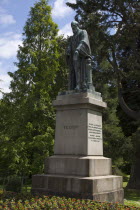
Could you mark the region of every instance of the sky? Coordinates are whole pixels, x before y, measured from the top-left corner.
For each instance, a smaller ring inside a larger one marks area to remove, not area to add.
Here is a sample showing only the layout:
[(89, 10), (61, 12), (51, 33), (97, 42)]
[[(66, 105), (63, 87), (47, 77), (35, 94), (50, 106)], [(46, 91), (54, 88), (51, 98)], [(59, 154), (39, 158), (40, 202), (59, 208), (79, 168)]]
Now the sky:
[[(16, 56), (19, 44), (20, 45), (22, 45), (22, 36), (23, 28), (28, 17), (29, 12), (31, 7), (38, 1), (36, 0), (0, 0), (0, 81), (0, 87), (3, 92), (8, 92), (10, 91), (9, 86), (11, 79), (7, 73), (8, 72), (13, 72), (16, 70), (16, 66), (13, 63), (17, 61)], [(67, 6), (66, 7), (66, 2), (76, 3), (74, 2), (77, 0), (50, 0), (49, 3), (52, 7), (52, 17), (54, 22), (58, 24), (59, 32), (59, 34), (64, 34), (65, 37), (72, 34), (70, 24), (73, 19), (75, 14), (73, 10)], [(2, 95), (0, 92), (0, 97), (1, 99)]]

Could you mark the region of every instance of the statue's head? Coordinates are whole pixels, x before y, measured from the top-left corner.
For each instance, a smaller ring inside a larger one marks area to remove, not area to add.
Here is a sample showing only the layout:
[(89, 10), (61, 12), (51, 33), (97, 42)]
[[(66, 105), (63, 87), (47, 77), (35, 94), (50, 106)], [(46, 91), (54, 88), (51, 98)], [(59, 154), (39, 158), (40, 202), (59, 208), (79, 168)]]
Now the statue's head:
[(79, 29), (79, 23), (76, 21), (72, 21), (71, 25), (73, 32), (73, 33), (77, 33), (77, 32)]

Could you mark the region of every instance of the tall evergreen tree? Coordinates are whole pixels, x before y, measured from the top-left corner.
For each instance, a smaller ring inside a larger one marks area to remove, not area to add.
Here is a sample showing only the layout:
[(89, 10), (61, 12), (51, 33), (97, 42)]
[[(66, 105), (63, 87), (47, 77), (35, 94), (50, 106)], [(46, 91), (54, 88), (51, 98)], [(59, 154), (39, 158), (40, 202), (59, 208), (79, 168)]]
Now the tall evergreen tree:
[[(30, 9), (29, 17), (25, 25), (23, 35), (23, 44), (19, 48), (17, 55), (18, 62), (16, 63), (17, 69), (14, 73), (8, 72), (12, 79), (10, 87), (11, 89), (11, 93), (5, 95), (2, 102), (4, 106), (0, 106), (1, 111), (5, 108), (4, 112), (8, 111), (7, 116), (2, 114), (3, 122), (0, 138), (4, 140), (5, 144), (1, 145), (0, 150), (5, 152), (0, 153), (0, 159), (7, 163), (7, 168), (9, 171), (13, 170), (13, 173), (17, 173), (23, 175), (34, 173), (38, 173), (43, 171), (43, 164), (44, 158), (52, 154), (53, 153), (54, 131), (55, 114), (52, 105), (52, 99), (54, 99), (57, 93), (65, 84), (66, 77), (65, 64), (61, 59), (63, 56), (65, 42), (62, 37), (57, 36), (58, 31), (57, 26), (53, 21), (51, 17), (51, 8), (46, 0), (40, 0)], [(62, 69), (61, 79), (61, 84), (59, 76)]]

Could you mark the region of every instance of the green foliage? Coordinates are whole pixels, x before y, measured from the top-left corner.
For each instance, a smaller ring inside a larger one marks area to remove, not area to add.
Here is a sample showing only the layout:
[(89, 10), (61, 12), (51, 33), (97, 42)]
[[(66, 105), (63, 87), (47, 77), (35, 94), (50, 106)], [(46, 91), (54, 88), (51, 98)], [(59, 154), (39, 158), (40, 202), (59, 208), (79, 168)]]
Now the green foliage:
[(112, 158), (115, 163), (117, 164), (117, 162), (116, 160), (120, 158), (121, 155), (122, 157), (122, 143), (125, 139), (121, 128), (119, 125), (119, 120), (117, 117), (116, 112), (116, 108), (118, 104), (117, 97), (117, 92), (115, 87), (109, 86), (107, 84), (103, 86), (103, 91), (102, 91), (104, 99), (107, 103), (108, 106), (106, 110), (104, 110), (103, 115), (103, 129), (104, 147), (104, 155)]
[(125, 193), (125, 197), (124, 201), (125, 205), (132, 206), (136, 206), (140, 208), (140, 192), (135, 190), (127, 190), (126, 188)]
[(21, 178), (16, 176), (12, 176), (14, 177), (10, 177), (7, 184), (6, 183), (5, 190), (8, 191), (17, 192), (21, 192)]
[[(17, 69), (14, 73), (9, 72), (9, 74), (12, 79), (10, 87), (12, 92), (4, 95), (0, 105), (0, 113), (3, 113), (0, 117), (1, 124), (0, 127), (0, 158), (1, 164), (0, 175), (17, 174), (23, 176), (38, 173), (42, 173), (44, 168), (43, 163), (46, 157), (53, 154), (55, 113), (52, 105), (52, 101), (56, 96), (59, 90), (65, 86), (66, 80), (66, 69), (64, 61), (61, 60), (64, 54), (64, 47), (66, 42), (63, 38), (56, 35), (58, 31), (57, 26), (53, 21), (51, 17), (51, 9), (46, 0), (40, 0), (31, 8), (28, 20), (26, 22), (23, 34), (23, 44), (19, 48), (17, 55), (18, 62), (16, 63)], [(60, 76), (60, 72), (62, 72), (61, 79)]]

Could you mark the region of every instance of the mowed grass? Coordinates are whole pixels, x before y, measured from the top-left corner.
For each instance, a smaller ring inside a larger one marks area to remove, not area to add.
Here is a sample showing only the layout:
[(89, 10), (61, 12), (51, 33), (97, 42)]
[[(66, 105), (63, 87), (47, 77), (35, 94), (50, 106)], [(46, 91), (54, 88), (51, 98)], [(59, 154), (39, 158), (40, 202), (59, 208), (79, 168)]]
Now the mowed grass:
[(127, 187), (127, 182), (123, 182), (124, 194), (124, 204), (129, 206), (133, 206), (140, 207), (140, 190), (129, 190), (125, 187)]
[(31, 186), (25, 186), (23, 187), (22, 188), (22, 192), (26, 192), (30, 193), (31, 191)]
[(124, 192), (124, 204), (129, 206), (133, 206), (140, 207), (140, 190), (129, 190), (125, 189)]

